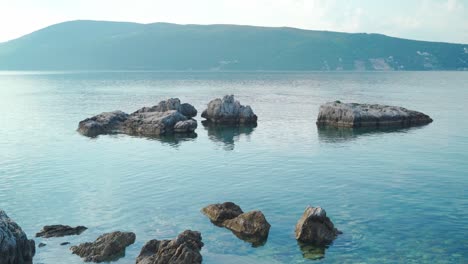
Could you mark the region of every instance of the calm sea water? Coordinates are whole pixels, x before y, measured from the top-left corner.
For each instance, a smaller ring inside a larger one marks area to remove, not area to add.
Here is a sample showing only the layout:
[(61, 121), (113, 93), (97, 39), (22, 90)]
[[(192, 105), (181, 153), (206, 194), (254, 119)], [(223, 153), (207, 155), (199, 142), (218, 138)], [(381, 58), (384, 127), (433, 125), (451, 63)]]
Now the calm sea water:
[[(186, 228), (201, 231), (205, 245), (202, 251), (205, 263), (468, 263), (468, 126), (466, 109), (468, 100), (468, 73), (455, 72), (335, 73), (184, 73), (118, 72), (82, 73), (1, 72), (0, 80), (0, 207), (19, 223), (30, 238), (46, 224), (86, 225), (90, 229), (79, 236), (35, 240), (47, 243), (46, 247), (38, 248), (34, 263), (82, 263), (81, 259), (59, 243), (68, 241), (74, 244), (93, 240), (102, 233), (117, 230), (136, 232), (137, 240), (117, 263), (133, 263), (143, 244), (150, 239), (171, 239)], [(231, 129), (208, 129), (199, 124), (196, 138), (176, 138), (150, 139), (123, 135), (101, 136), (92, 140), (75, 132), (79, 121), (104, 111), (119, 110), (131, 112), (143, 106), (150, 106), (170, 97), (178, 97), (184, 102), (192, 103), (201, 112), (209, 100), (233, 93), (242, 103), (251, 105), (259, 117), (257, 128)], [(320, 103), (336, 100), (399, 105), (427, 113), (435, 120), (425, 127), (388, 131), (317, 130), (315, 121)], [(199, 210), (205, 205), (225, 201), (234, 201), (245, 210), (261, 209), (271, 224), (270, 236), (265, 246), (256, 248), (236, 238), (230, 231), (213, 226)], [(322, 206), (343, 234), (327, 250), (323, 259), (316, 261), (304, 259), (300, 248), (294, 238), (294, 226), (307, 205)]]

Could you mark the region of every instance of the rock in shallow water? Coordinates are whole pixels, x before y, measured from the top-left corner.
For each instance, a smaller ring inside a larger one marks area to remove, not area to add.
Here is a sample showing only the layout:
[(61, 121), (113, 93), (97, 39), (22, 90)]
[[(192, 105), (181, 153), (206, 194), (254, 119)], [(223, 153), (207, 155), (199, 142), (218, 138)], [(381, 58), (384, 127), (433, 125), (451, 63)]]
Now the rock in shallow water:
[(0, 210), (0, 264), (32, 264), (32, 261), (35, 254), (35, 244), (34, 240), (29, 240), (19, 225), (10, 218), (8, 216), (3, 210)]
[(302, 216), (296, 224), (295, 233), (296, 238), (299, 242), (313, 244), (313, 245), (324, 246), (330, 243), (335, 239), (337, 235), (343, 233), (335, 228), (333, 223), (331, 221), (326, 215), (325, 210), (319, 207), (312, 207), (308, 206)]
[(317, 120), (317, 125), (326, 125), (338, 127), (384, 127), (397, 126), (404, 127), (422, 125), (430, 123), (433, 121), (429, 116), (423, 113), (407, 109), (402, 107), (373, 104), (341, 103), (340, 101), (325, 103), (320, 108)]
[(83, 226), (72, 227), (67, 225), (50, 225), (48, 226), (44, 226), (42, 230), (40, 232), (36, 233), (36, 237), (42, 237), (46, 238), (53, 237), (60, 237), (72, 235), (78, 235), (85, 231), (87, 228)]
[(261, 211), (252, 211), (245, 213), (242, 210), (239, 206), (231, 202), (227, 202), (220, 204), (212, 204), (203, 208), (202, 211), (215, 225), (228, 228), (239, 238), (245, 241), (252, 243), (253, 246), (261, 246), (266, 242), (269, 233), (270, 225)]
[(203, 111), (201, 116), (211, 122), (218, 124), (255, 124), (257, 121), (257, 117), (254, 113), (250, 106), (244, 106), (240, 104), (240, 102), (234, 99), (234, 95), (226, 95), (221, 99), (217, 98), (209, 102), (206, 110)]
[(200, 233), (196, 231), (187, 230), (178, 235), (178, 237), (172, 240), (151, 240), (144, 245), (136, 261), (136, 264), (195, 264), (202, 263), (202, 258), (200, 251), (203, 246), (202, 238)]
[(69, 249), (73, 252), (72, 253), (77, 255), (83, 258), (85, 262), (103, 262), (115, 260), (125, 255), (125, 248), (134, 243), (136, 238), (135, 234), (131, 232), (122, 232), (118, 231), (110, 233), (104, 234), (100, 236), (93, 242), (89, 242), (83, 243), (77, 246), (73, 246)]
[(158, 105), (151, 107), (144, 107), (129, 115), (121, 111), (106, 112), (84, 120), (79, 123), (78, 131), (84, 135), (93, 137), (103, 134), (121, 133), (133, 135), (150, 136), (156, 136), (175, 133), (192, 133), (197, 127), (197, 121), (191, 118), (197, 115), (197, 110), (189, 104), (181, 104), (179, 98), (172, 98), (165, 101), (161, 101)]

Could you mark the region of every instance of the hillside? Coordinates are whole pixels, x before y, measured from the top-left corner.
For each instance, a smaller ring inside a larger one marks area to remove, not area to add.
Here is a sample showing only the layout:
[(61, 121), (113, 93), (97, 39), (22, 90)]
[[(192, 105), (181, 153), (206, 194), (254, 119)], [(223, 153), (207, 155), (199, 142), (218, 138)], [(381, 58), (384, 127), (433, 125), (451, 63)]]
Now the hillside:
[(468, 45), (417, 41), (395, 38), (377, 34), (354, 34), (320, 31), (303, 30), (291, 28), (274, 28), (228, 25), (181, 25), (164, 23), (144, 24), (117, 22), (89, 21), (71, 21), (51, 26), (14, 40), (0, 44), (0, 70), (464, 70), (468, 69)]

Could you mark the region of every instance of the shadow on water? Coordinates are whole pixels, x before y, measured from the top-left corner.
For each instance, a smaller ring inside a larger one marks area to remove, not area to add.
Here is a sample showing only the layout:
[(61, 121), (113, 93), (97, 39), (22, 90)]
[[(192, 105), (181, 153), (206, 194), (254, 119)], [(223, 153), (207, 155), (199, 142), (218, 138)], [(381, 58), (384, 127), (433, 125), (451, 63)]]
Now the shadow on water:
[(168, 145), (175, 148), (179, 147), (183, 142), (185, 142), (194, 141), (197, 137), (198, 135), (194, 132), (190, 133), (177, 133), (165, 135), (155, 136), (128, 135), (119, 133), (105, 134), (94, 136), (84, 136), (93, 139), (97, 139), (102, 136), (120, 137), (124, 137), (141, 138), (152, 141), (156, 141), (160, 142), (165, 145)]
[(393, 133), (408, 133), (422, 128), (426, 125), (410, 127), (402, 127), (370, 128), (366, 127), (356, 128), (336, 127), (328, 126), (317, 126), (318, 137), (320, 142), (329, 143), (344, 143), (344, 142), (356, 140), (362, 137), (370, 136), (374, 136), (382, 134)]
[(237, 125), (232, 126), (215, 124), (211, 122), (207, 121), (201, 121), (204, 127), (208, 132), (208, 138), (214, 142), (223, 144), (225, 150), (234, 150), (235, 142), (239, 140), (239, 136), (244, 135), (250, 135), (255, 129), (257, 125), (243, 125), (235, 126)]

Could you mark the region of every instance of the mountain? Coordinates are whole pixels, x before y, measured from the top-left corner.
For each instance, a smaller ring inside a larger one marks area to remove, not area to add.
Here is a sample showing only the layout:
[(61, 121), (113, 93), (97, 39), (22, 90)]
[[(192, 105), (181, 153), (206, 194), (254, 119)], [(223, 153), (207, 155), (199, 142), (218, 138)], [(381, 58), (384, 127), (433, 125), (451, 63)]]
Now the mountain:
[(17, 39), (0, 44), (0, 70), (468, 70), (468, 45), (418, 41), (390, 37), (378, 34), (355, 34), (321, 31), (304, 30), (292, 28), (276, 28), (230, 25), (182, 25), (163, 23), (144, 24), (120, 22), (88, 21), (70, 21), (50, 26)]

